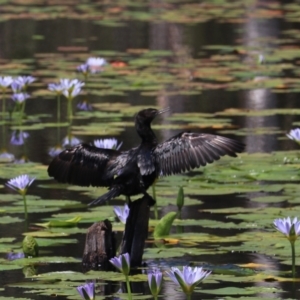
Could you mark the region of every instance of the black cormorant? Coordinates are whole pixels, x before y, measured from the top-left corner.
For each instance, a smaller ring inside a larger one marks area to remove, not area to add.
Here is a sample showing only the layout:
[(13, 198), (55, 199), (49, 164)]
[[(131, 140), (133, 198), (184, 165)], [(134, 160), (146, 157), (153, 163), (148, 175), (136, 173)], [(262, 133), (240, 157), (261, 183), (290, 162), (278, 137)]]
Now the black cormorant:
[(183, 132), (173, 137), (162, 143), (158, 143), (155, 135), (151, 128), (151, 123), (156, 116), (166, 111), (149, 108), (140, 111), (135, 118), (135, 128), (142, 141), (139, 146), (126, 151), (99, 148), (83, 143), (63, 151), (50, 163), (48, 170), (49, 176), (53, 177), (60, 182), (83, 186), (103, 186), (108, 187), (109, 191), (97, 199), (90, 203), (90, 205), (97, 205), (120, 195), (133, 196), (131, 195), (143, 194), (149, 196), (146, 191), (154, 182), (160, 176), (166, 176), (174, 174), (178, 174), (213, 162), (226, 154), (235, 158), (237, 153), (242, 152), (245, 146), (243, 143), (232, 139), (212, 134)]

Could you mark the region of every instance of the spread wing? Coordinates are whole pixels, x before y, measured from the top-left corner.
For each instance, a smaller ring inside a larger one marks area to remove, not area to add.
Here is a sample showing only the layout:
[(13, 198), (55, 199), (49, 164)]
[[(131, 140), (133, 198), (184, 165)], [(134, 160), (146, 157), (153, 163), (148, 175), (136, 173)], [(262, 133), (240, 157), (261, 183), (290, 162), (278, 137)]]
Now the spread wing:
[(208, 134), (189, 133), (183, 132), (160, 144), (155, 148), (153, 153), (155, 157), (155, 160), (159, 170), (158, 175), (163, 176), (180, 173), (195, 168), (205, 165), (219, 159), (222, 156), (227, 155), (235, 157), (237, 152), (238, 153), (242, 152), (245, 146), (243, 143), (224, 137)]
[[(48, 173), (50, 177), (54, 177), (59, 182), (83, 186), (108, 186), (113, 178), (118, 169), (114, 164), (115, 158), (119, 156), (120, 152), (116, 150), (99, 148), (86, 144), (80, 144), (74, 147), (64, 150), (58, 156), (53, 159), (48, 168)], [(112, 167), (108, 171), (108, 167)]]

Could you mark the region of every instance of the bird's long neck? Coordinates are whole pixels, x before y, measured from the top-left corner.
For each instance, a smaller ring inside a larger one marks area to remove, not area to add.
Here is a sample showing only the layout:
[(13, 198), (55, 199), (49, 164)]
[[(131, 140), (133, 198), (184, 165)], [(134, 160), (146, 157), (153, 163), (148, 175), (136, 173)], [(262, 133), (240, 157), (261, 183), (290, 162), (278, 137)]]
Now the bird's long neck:
[(156, 136), (151, 128), (151, 123), (141, 122), (136, 122), (135, 124), (136, 130), (138, 134), (141, 138), (142, 139), (142, 143), (147, 143), (156, 144), (157, 142)]

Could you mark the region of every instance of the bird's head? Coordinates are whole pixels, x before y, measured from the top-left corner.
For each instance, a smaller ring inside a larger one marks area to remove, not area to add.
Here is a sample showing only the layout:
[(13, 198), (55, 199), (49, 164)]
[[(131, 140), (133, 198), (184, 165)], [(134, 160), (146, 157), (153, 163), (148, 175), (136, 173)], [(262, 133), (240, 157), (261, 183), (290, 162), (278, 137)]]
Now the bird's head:
[(168, 106), (167, 108), (160, 110), (158, 110), (154, 108), (150, 108), (142, 110), (137, 113), (135, 117), (136, 123), (143, 123), (150, 124), (157, 115), (161, 114), (170, 110)]

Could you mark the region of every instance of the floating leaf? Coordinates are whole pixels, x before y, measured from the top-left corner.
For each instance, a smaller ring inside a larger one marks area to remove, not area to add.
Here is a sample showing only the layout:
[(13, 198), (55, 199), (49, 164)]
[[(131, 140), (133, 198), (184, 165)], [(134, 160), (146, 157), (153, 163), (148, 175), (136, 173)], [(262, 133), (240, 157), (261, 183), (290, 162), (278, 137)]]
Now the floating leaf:
[(36, 225), (47, 228), (50, 227), (72, 227), (77, 226), (78, 222), (81, 220), (81, 216), (75, 216), (74, 218), (67, 220), (52, 220), (48, 222), (44, 223), (36, 223)]

